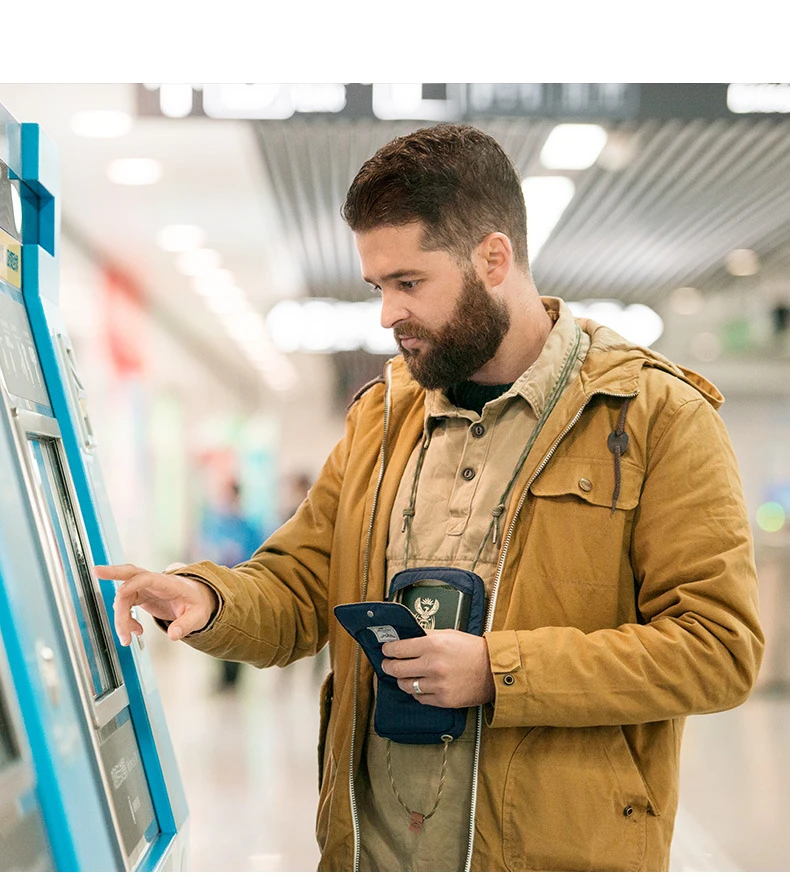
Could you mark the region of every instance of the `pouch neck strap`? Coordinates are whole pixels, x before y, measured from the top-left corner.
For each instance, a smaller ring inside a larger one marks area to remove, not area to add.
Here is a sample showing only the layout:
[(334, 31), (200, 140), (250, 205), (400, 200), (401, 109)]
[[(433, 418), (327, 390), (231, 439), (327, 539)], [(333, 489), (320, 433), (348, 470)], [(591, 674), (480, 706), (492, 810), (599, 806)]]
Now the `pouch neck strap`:
[[(485, 545), (489, 537), (493, 535), (493, 543), (498, 546), (500, 540), (498, 528), (500, 519), (505, 510), (507, 499), (537, 437), (560, 398), (567, 384), (581, 348), (581, 329), (576, 323), (574, 329), (574, 342), (567, 356), (538, 421), (529, 437), (513, 472), (496, 507), (492, 510), (491, 521), (479, 547), (472, 565), (472, 572), (476, 568)], [(429, 446), (431, 437), (430, 432), (426, 427), (423, 434), (412, 483), (409, 505), (403, 512), (402, 532), (406, 534), (404, 549), (403, 567), (407, 568), (413, 520), (415, 513), (418, 486), (426, 452)]]

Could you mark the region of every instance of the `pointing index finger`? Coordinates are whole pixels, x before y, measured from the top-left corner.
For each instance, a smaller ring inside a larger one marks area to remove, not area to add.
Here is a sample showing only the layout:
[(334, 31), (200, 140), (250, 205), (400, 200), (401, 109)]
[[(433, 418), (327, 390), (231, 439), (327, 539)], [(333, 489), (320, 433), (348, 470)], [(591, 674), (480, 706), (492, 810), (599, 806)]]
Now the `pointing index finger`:
[(125, 564), (121, 565), (98, 565), (94, 566), (94, 573), (100, 579), (105, 580), (124, 581), (129, 579), (144, 570), (132, 564)]
[[(142, 626), (132, 613), (132, 607), (135, 601), (135, 594), (124, 592), (124, 583), (117, 590), (113, 604), (115, 629), (120, 641), (123, 646), (130, 646), (132, 634), (141, 634), (143, 630)], [(130, 564), (122, 565), (100, 565), (94, 566), (94, 574), (101, 580), (107, 580), (125, 582), (146, 570)]]

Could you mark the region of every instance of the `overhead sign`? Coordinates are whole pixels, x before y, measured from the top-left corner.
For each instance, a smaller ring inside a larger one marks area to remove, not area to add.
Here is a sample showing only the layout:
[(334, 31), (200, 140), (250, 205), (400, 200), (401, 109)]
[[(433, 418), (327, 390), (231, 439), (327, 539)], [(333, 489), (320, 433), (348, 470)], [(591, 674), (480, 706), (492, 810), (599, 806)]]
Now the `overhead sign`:
[(738, 84), (524, 83), (290, 84), (247, 84), (139, 84), (137, 88), (137, 109), (139, 116), (165, 116), (173, 119), (198, 116), (228, 120), (280, 120), (341, 118), (383, 120), (458, 121), (529, 117), (573, 121), (601, 121), (735, 117), (744, 114), (790, 114), (790, 84)]
[(338, 117), (398, 120), (454, 121), (498, 117), (528, 116), (588, 120), (633, 118), (639, 111), (640, 87), (636, 84), (550, 84), (534, 83), (506, 84), (407, 83), (399, 84), (147, 84), (138, 86), (138, 114), (177, 117), (202, 116), (220, 119), (280, 120), (304, 117), (319, 118)]

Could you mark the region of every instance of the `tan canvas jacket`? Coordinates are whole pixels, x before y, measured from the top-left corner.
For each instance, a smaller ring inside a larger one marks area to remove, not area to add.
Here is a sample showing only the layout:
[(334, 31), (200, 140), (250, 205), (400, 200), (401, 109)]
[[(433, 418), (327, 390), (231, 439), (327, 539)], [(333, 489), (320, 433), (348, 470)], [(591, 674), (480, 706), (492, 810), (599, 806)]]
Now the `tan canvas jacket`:
[[(593, 342), (578, 379), (567, 388), (524, 464), (506, 519), (499, 566), (487, 614), (486, 635), (496, 687), (495, 701), (478, 711), (476, 765), (469, 831), (457, 834), (468, 848), (467, 868), (473, 871), (667, 870), (677, 801), (680, 740), (686, 715), (722, 711), (744, 702), (754, 684), (762, 654), (752, 540), (734, 454), (717, 409), (723, 398), (706, 380), (590, 321), (579, 321)], [(211, 584), (220, 598), (220, 610), (211, 627), (186, 639), (196, 649), (260, 666), (283, 665), (316, 652), (329, 641), (332, 674), (323, 687), (319, 760), (321, 787), (317, 821), (322, 871), (354, 871), (361, 839), (353, 791), (372, 697), (372, 668), (332, 615), (335, 604), (383, 597), (389, 515), (404, 468), (423, 428), (423, 394), (398, 356), (387, 364), (384, 382), (373, 384), (349, 410), (345, 436), (332, 451), (311, 493), (294, 517), (266, 541), (251, 561), (230, 570), (205, 562), (180, 569)], [(624, 415), (628, 448), (616, 458), (607, 441)]]

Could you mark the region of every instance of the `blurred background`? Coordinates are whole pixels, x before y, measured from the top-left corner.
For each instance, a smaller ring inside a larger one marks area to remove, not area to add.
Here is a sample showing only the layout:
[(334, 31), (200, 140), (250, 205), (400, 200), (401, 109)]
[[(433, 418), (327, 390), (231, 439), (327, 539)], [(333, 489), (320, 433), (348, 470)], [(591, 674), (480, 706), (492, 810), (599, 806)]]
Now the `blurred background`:
[[(790, 792), (790, 180), (790, 83), (120, 83), (0, 83), (0, 101), (18, 121), (39, 123), (58, 148), (62, 171), (61, 302), (84, 384), (108, 490), (128, 560), (155, 569), (203, 557), (238, 562), (295, 509), (340, 434), (348, 401), (396, 350), (391, 336), (378, 327), (378, 306), (361, 278), (353, 241), (338, 213), (347, 188), (361, 163), (390, 138), (437, 121), (469, 121), (499, 139), (525, 180), (533, 276), (542, 295), (564, 298), (578, 315), (592, 316), (710, 378), (727, 398), (721, 412), (737, 451), (755, 540), (767, 650), (757, 690), (743, 708), (689, 721), (684, 745), (681, 805), (673, 857), (674, 870), (787, 870), (790, 847), (783, 836), (785, 796)], [(317, 690), (326, 665), (324, 656), (278, 672), (226, 667), (167, 641), (152, 627), (146, 630), (190, 803), (193, 871), (310, 870), (315, 868)]]

